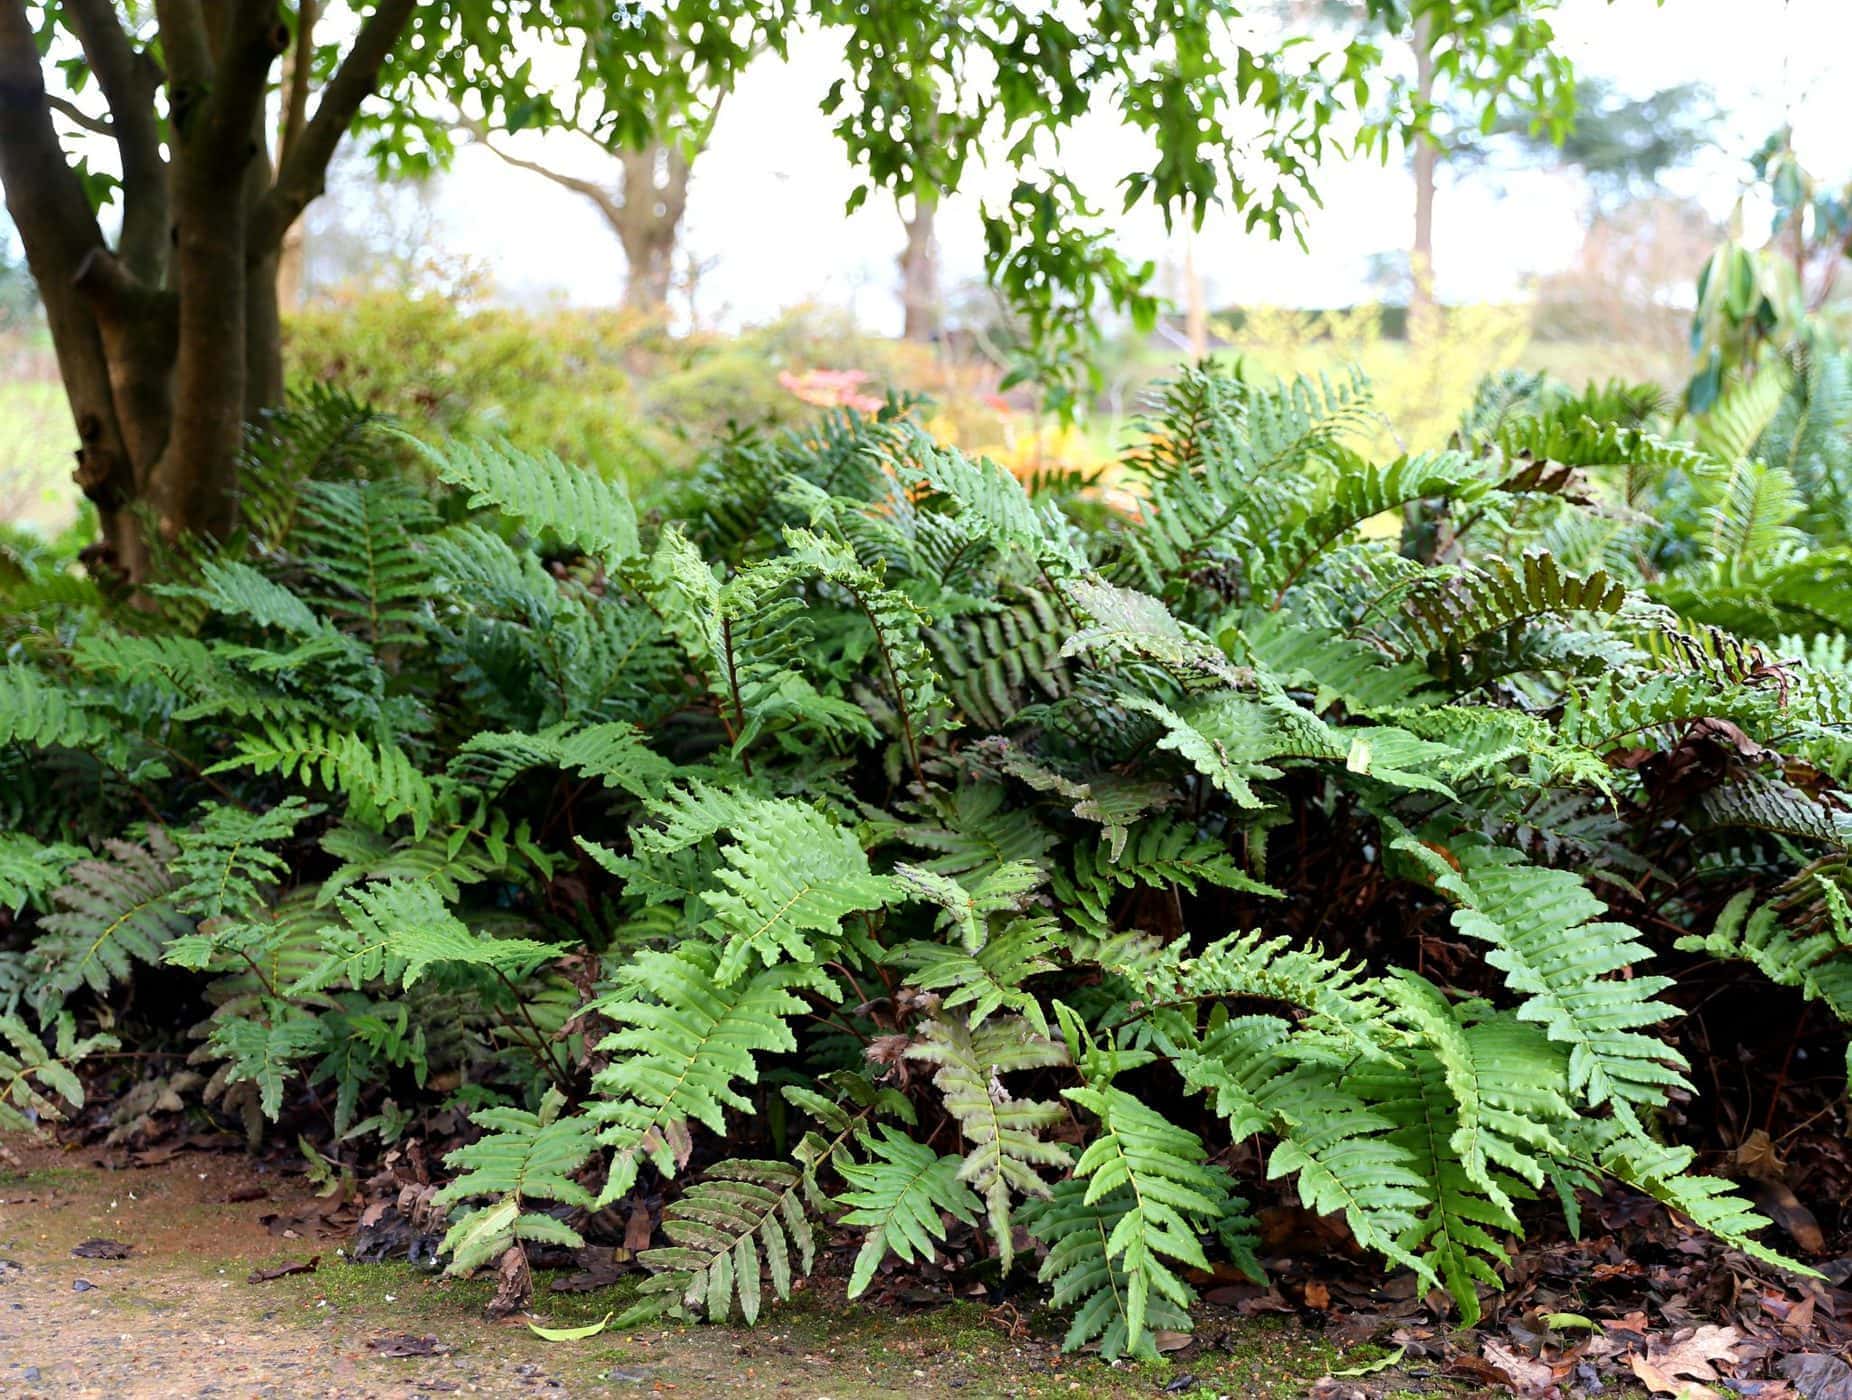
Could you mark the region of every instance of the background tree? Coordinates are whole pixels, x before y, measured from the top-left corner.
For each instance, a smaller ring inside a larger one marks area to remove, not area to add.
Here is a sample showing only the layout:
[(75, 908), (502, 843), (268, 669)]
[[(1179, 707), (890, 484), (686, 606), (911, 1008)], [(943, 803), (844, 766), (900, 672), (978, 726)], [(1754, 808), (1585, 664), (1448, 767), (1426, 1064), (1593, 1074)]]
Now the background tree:
[[(1029, 332), (1015, 378), (1041, 381), (1056, 408), (1071, 406), (1105, 310), (1115, 307), (1148, 324), (1156, 305), (1144, 286), (1151, 270), (1115, 250), (1088, 197), (1058, 163), (1061, 136), (1086, 112), (1111, 110), (1150, 144), (1119, 184), (1126, 210), (1144, 202), (1196, 224), (1219, 203), (1275, 236), (1297, 231), (1340, 112), (1364, 113), (1354, 147), (1372, 153), (1426, 130), (1432, 105), (1382, 64), (1381, 34), (1405, 38), (1416, 26), (1452, 92), (1491, 111), (1514, 89), (1552, 122), (1566, 116), (1568, 65), (1547, 50), (1549, 0), (1476, 0), (1444, 6), (1360, 0), (1358, 25), (1329, 44), (1259, 44), (1232, 0), (1096, 0), (1051, 10), (1001, 1), (681, 0), (620, 13), (592, 5), (485, 6), (402, 0), (317, 15), (306, 47), (302, 17), (259, 0), (161, 0), (152, 13), (106, 0), (0, 0), (0, 176), (42, 294), (80, 441), (78, 478), (103, 520), (99, 553), (133, 579), (147, 576), (150, 555), (135, 505), (147, 503), (163, 535), (224, 534), (236, 519), (236, 468), (244, 425), (281, 393), (276, 284), (283, 236), (314, 196), (342, 135), (358, 124), (383, 162), (417, 170), (445, 161), (459, 94), (492, 131), (564, 124), (574, 107), (536, 89), (524, 46), (539, 39), (573, 46), (576, 89), (596, 91), (596, 132), (614, 149), (642, 150), (688, 121), (763, 48), (779, 53), (801, 25), (843, 33), (850, 71), (823, 98), (862, 181), (850, 207), (878, 187), (904, 196), (955, 190), (974, 156), (1005, 159), (1020, 176), (1007, 198), (984, 209), (988, 275)], [(266, 102), (277, 59), (297, 48), (274, 160)], [(100, 133), (114, 144), (119, 188), (91, 177), (83, 148)], [(93, 72), (107, 113), (75, 107), (45, 82), (59, 68), (71, 93)], [(120, 205), (120, 235), (106, 241), (96, 210), (105, 193)]]

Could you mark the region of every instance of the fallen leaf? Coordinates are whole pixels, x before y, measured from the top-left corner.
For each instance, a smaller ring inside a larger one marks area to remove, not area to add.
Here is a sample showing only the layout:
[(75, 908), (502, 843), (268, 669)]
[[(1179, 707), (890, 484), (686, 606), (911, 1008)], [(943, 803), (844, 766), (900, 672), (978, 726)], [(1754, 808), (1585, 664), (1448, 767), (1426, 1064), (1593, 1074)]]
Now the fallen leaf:
[(639, 1202), (632, 1207), (627, 1219), (623, 1247), (634, 1255), (649, 1248), (653, 1232), (652, 1218), (647, 1206)]
[(384, 1357), (423, 1357), (445, 1355), (453, 1349), (443, 1344), (433, 1335), (428, 1334), (420, 1336), (406, 1333), (396, 1334), (386, 1334), (370, 1339), (367, 1344), (369, 1349)]
[(1723, 1400), (1718, 1391), (1695, 1381), (1679, 1378), (1665, 1371), (1646, 1358), (1636, 1354), (1629, 1357), (1630, 1366), (1635, 1375), (1650, 1392), (1672, 1396), (1677, 1400)]
[(1179, 1351), (1190, 1345), (1193, 1338), (1191, 1333), (1179, 1331), (1156, 1330), (1150, 1335), (1157, 1352), (1164, 1353)]
[(1742, 1335), (1733, 1328), (1708, 1325), (1675, 1335), (1669, 1343), (1649, 1342), (1647, 1356), (1635, 1355), (1629, 1358), (1634, 1373), (1653, 1393), (1670, 1394), (1681, 1400), (1713, 1400), (1717, 1393), (1707, 1383), (1719, 1379), (1712, 1362), (1734, 1363)]
[(597, 1335), (605, 1329), (614, 1313), (609, 1311), (597, 1322), (577, 1327), (563, 1328), (550, 1328), (541, 1326), (532, 1322), (528, 1323), (529, 1329), (542, 1339), (551, 1342), (569, 1342), (581, 1340)]
[(532, 1296), (532, 1278), (525, 1252), (520, 1243), (510, 1245), (501, 1256), (497, 1266), (497, 1288), (485, 1311), (491, 1316), (499, 1318), (508, 1316), (525, 1308)]
[(132, 1245), (109, 1239), (98, 1238), (85, 1241), (72, 1248), (71, 1254), (76, 1257), (91, 1259), (118, 1260), (128, 1258), (132, 1252)]
[(1783, 1357), (1779, 1367), (1782, 1375), (1792, 1382), (1796, 1392), (1806, 1400), (1852, 1400), (1852, 1367), (1834, 1355), (1803, 1353)]
[(291, 1276), (312, 1273), (318, 1269), (320, 1256), (316, 1254), (305, 1261), (293, 1261), (269, 1268), (260, 1268), (252, 1271), (247, 1277), (247, 1283), (256, 1284)]
[(1532, 1396), (1545, 1394), (1555, 1388), (1556, 1374), (1550, 1366), (1496, 1341), (1487, 1340), (1481, 1350), (1485, 1361), (1502, 1373), (1506, 1382), (1521, 1395)]
[(1368, 1375), (1394, 1367), (1401, 1361), (1406, 1353), (1406, 1347), (1398, 1347), (1391, 1353), (1379, 1359), (1353, 1367), (1335, 1370), (1329, 1374), (1333, 1377), (1355, 1378)]

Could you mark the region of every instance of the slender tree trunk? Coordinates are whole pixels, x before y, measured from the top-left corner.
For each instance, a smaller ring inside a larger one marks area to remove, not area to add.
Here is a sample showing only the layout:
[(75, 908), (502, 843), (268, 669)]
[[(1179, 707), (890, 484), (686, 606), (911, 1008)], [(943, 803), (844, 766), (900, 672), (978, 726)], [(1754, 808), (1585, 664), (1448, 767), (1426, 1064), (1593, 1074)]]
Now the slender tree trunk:
[[(1415, 201), (1413, 239), (1410, 252), (1411, 284), (1407, 331), (1411, 341), (1427, 334), (1436, 316), (1434, 289), (1433, 222), (1438, 156), (1438, 150), (1432, 138), (1424, 136), (1417, 138), (1412, 155)], [(1432, 22), (1425, 13), (1417, 17), (1413, 37), (1415, 53), (1417, 98), (1425, 110), (1432, 102), (1435, 84)]]
[[(320, 14), (319, 0), (298, 0), (296, 41), (283, 58), (280, 86), (283, 94), (277, 131), (276, 152), (280, 164), (306, 124), (315, 28)], [(299, 218), (285, 231), (276, 267), (276, 300), (280, 311), (293, 311), (301, 308), (305, 294), (306, 230)]]
[(941, 322), (941, 307), (935, 227), (937, 196), (922, 192), (912, 196), (912, 213), (904, 219), (906, 243), (899, 260), (903, 309), (903, 339), (926, 344), (937, 339)]
[(1193, 361), (1201, 362), (1207, 357), (1209, 348), (1207, 303), (1204, 286), (1195, 259), (1195, 238), (1193, 234), (1186, 234), (1184, 275), (1186, 302), (1186, 333), (1189, 344), (1189, 352)]

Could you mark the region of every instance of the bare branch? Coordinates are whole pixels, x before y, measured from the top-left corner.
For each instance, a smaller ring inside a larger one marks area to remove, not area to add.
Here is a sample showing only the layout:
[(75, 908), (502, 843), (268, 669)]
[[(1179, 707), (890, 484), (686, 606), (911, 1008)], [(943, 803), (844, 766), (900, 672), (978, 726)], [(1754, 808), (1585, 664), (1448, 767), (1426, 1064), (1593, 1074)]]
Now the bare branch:
[(589, 199), (614, 229), (623, 225), (625, 203), (622, 197), (598, 183), (568, 174), (513, 154), (498, 146), (491, 140), (486, 126), (479, 121), (465, 120), (457, 124), (460, 129), (467, 131), (473, 141), (512, 167), (536, 174), (563, 188)]
[(380, 0), (361, 27), (345, 58), (324, 88), (315, 111), (282, 161), (273, 187), (254, 208), (248, 246), (252, 257), (260, 257), (279, 246), (283, 235), (309, 201), (321, 192), (328, 164), (365, 98), (373, 91), (381, 66), (397, 43), (416, 7), (417, 0)]
[(63, 115), (81, 128), (102, 136), (115, 137), (115, 128), (108, 119), (90, 114), (67, 100), (54, 95), (47, 95), (46, 102), (51, 109)]
[(299, 0), (297, 29), (294, 46), (287, 62), (286, 94), (278, 145), (278, 165), (282, 165), (299, 139), (307, 119), (307, 107), (313, 63), (314, 32), (319, 16), (319, 0)]
[(117, 141), (123, 172), (123, 224), (119, 242), (119, 253), (131, 273), (151, 284), (159, 284), (166, 259), (169, 225), (167, 171), (162, 151), (155, 99), (162, 75), (150, 54), (136, 49), (120, 23), (112, 0), (65, 0), (65, 12), (111, 112), (110, 132)]

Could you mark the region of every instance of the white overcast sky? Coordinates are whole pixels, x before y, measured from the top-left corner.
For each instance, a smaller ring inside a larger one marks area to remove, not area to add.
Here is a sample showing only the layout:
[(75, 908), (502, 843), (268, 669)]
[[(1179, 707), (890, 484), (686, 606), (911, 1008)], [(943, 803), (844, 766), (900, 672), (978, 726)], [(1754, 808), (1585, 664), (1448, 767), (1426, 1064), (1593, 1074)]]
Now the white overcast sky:
[[(853, 217), (842, 212), (853, 177), (816, 102), (838, 65), (827, 40), (796, 45), (789, 63), (754, 67), (724, 109), (691, 191), (686, 240), (691, 253), (711, 263), (699, 286), (703, 318), (728, 323), (759, 320), (805, 300), (851, 307), (874, 328), (898, 325), (895, 257), (901, 232), (891, 202), (877, 197)], [(1782, 120), (1792, 120), (1804, 161), (1826, 178), (1852, 178), (1852, 83), (1845, 80), (1844, 56), (1852, 47), (1851, 0), (1567, 0), (1556, 25), (1563, 46), (1583, 72), (1607, 76), (1635, 95), (1692, 79), (1711, 85), (1727, 115), (1718, 136), (1723, 148), (1685, 181), (1717, 214), (1727, 213), (1746, 170), (1743, 158)], [(623, 262), (612, 236), (577, 198), (475, 151), (466, 152), (438, 195), (441, 235), (448, 249), (486, 262), (506, 296), (525, 301), (558, 297), (582, 304), (609, 303), (622, 289)], [(1210, 219), (1195, 256), (1216, 303), (1250, 300), (1319, 305), (1366, 295), (1364, 274), (1370, 254), (1406, 247), (1413, 200), (1405, 167), (1358, 163), (1332, 167), (1319, 182), (1326, 203), (1310, 225), (1311, 254), (1241, 234), (1232, 219)], [(1567, 263), (1580, 241), (1583, 211), (1578, 187), (1560, 177), (1537, 173), (1502, 179), (1479, 174), (1443, 188), (1436, 223), (1436, 259), (1443, 297), (1463, 300), (1510, 295), (1526, 276)], [(975, 199), (966, 195), (943, 208), (938, 222), (947, 284), (981, 272), (981, 248)], [(1104, 189), (1138, 148), (1098, 123), (1068, 149), (1084, 149)], [(1142, 256), (1181, 256), (1154, 219), (1133, 219), (1119, 228), (1121, 243)], [(595, 152), (582, 172), (600, 169)]]

